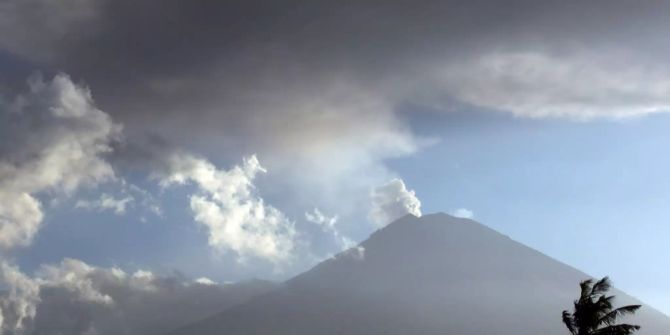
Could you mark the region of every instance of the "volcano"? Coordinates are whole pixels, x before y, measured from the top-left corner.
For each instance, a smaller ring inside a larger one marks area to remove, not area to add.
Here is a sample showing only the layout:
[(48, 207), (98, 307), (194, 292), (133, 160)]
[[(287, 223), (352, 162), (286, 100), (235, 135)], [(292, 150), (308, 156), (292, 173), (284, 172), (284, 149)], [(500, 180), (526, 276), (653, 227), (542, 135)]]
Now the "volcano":
[[(170, 335), (317, 335), (339, 334), (356, 335), (438, 335), (550, 335), (569, 334), (561, 322), (561, 310), (570, 309), (579, 292), (578, 282), (591, 277), (472, 220), (457, 218), (444, 214), (434, 214), (419, 217), (408, 215), (375, 232), (357, 247), (346, 251), (289, 280), (274, 291), (175, 331)], [(665, 335), (670, 329), (670, 318), (621, 291), (613, 289), (611, 293), (617, 296), (616, 305), (636, 303), (645, 305), (630, 321), (641, 325), (640, 335)]]

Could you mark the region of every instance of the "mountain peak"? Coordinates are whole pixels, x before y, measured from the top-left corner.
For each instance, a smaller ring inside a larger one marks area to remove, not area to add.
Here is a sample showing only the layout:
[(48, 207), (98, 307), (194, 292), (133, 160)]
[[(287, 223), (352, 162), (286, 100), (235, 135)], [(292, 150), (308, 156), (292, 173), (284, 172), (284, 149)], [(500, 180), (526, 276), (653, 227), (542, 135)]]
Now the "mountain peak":
[(458, 217), (442, 212), (438, 212), (436, 213), (426, 214), (419, 217), (412, 214), (407, 214), (390, 223), (372, 234), (373, 235), (381, 231), (399, 229), (398, 226), (403, 226), (407, 225), (416, 227), (418, 229), (432, 229), (436, 230), (443, 229), (454, 229), (454, 226), (464, 226), (465, 230), (469, 225), (471, 229), (485, 230), (500, 235), (499, 233), (476, 221), (471, 219)]
[[(557, 335), (566, 333), (560, 320), (560, 311), (570, 307), (578, 292), (578, 285), (587, 275), (521, 244), (473, 220), (454, 217), (443, 212), (419, 217), (407, 215), (378, 230), (356, 248), (342, 253), (289, 280), (280, 288), (264, 296), (181, 330), (175, 334), (348, 334), (399, 334), (455, 334), (464, 335), (499, 334), (505, 335), (534, 334)], [(639, 335), (663, 333), (670, 325), (670, 319), (650, 308), (644, 308), (635, 319), (644, 326)], [(620, 302), (640, 303), (622, 292), (616, 291)]]

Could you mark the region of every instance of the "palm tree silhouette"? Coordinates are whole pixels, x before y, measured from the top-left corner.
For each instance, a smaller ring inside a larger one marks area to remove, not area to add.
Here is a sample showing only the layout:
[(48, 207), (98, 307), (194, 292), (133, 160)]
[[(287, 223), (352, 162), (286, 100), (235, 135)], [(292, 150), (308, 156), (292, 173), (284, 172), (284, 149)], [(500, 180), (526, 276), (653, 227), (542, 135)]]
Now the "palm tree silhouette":
[(591, 279), (580, 282), (581, 294), (579, 299), (574, 301), (574, 311), (571, 313), (566, 310), (562, 314), (562, 320), (572, 335), (629, 335), (640, 329), (640, 326), (627, 324), (615, 324), (617, 318), (626, 315), (635, 313), (642, 305), (629, 305), (613, 309), (612, 302), (615, 296), (607, 296), (606, 293), (612, 287), (608, 276), (594, 283)]

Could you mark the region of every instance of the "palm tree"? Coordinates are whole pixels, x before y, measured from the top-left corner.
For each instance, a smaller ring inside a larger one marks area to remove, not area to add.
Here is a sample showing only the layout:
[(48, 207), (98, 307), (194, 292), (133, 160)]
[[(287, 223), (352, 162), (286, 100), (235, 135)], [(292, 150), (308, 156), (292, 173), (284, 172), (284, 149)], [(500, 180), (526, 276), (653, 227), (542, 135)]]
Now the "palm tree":
[(604, 278), (594, 283), (593, 280), (585, 280), (580, 283), (581, 291), (580, 299), (574, 301), (574, 312), (570, 314), (567, 310), (562, 312), (562, 320), (572, 335), (629, 335), (640, 329), (640, 326), (627, 324), (615, 324), (618, 317), (634, 313), (642, 306), (638, 305), (629, 305), (613, 309), (612, 302), (615, 296), (607, 296), (606, 293), (612, 287), (608, 277)]

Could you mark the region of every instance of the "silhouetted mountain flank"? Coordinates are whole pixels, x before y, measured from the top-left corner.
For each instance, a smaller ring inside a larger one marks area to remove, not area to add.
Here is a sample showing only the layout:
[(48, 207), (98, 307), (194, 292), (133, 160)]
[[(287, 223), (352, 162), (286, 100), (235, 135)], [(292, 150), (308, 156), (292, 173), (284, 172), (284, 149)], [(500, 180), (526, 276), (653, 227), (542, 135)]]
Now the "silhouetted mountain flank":
[[(561, 311), (569, 308), (579, 292), (578, 282), (590, 276), (548, 257), (472, 220), (455, 218), (444, 214), (434, 214), (421, 217), (407, 216), (374, 233), (357, 248), (347, 251), (290, 280), (274, 291), (202, 321), (178, 330), (172, 335), (262, 335), (325, 335), (329, 334), (366, 335), (424, 334), (457, 335), (557, 335), (566, 333), (560, 317)], [(642, 325), (641, 335), (665, 334), (670, 328), (670, 318), (645, 305), (635, 318), (635, 322)], [(623, 293), (615, 290), (618, 304), (638, 302)]]

